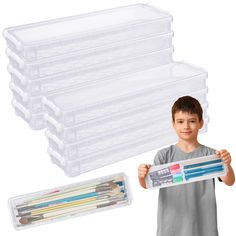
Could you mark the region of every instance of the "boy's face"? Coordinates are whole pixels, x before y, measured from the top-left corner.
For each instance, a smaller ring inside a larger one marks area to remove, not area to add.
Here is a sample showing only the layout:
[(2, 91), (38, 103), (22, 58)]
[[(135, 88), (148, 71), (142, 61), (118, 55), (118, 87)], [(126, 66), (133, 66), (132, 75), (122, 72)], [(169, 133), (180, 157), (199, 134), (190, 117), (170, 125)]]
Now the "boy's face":
[(203, 120), (201, 121), (200, 122), (197, 114), (192, 114), (185, 112), (179, 111), (175, 113), (174, 117), (173, 126), (179, 138), (183, 140), (190, 141), (196, 141), (197, 139), (198, 131), (202, 128), (203, 124)]

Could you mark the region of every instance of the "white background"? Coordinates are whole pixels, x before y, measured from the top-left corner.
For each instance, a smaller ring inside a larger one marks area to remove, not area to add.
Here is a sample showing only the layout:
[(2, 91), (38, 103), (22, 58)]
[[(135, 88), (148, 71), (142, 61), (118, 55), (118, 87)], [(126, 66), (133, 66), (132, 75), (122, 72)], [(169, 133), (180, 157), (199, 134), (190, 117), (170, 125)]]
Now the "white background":
[[(51, 164), (50, 160), (46, 153), (47, 141), (44, 135), (44, 131), (32, 131), (25, 122), (16, 116), (10, 104), (12, 95), (8, 87), (10, 78), (6, 70), (8, 61), (5, 55), (5, 40), (0, 36), (0, 107), (1, 111), (0, 122), (0, 153), (1, 158), (0, 177), (1, 184), (0, 205), (1, 212), (0, 217), (0, 235), (63, 235), (67, 234), (80, 235), (141, 235), (155, 235), (156, 229), (157, 196), (158, 191), (143, 190), (138, 184), (137, 177), (137, 168), (139, 163), (151, 163), (157, 150), (152, 151), (129, 159), (82, 175), (74, 178), (69, 178), (55, 165)], [(199, 141), (204, 144), (219, 149), (226, 148), (231, 152), (233, 160), (232, 166), (236, 169), (236, 151), (235, 147), (236, 121), (235, 103), (236, 99), (235, 83), (236, 77), (235, 61), (236, 49), (236, 26), (235, 1), (185, 0), (162, 0), (148, 2), (173, 14), (174, 45), (175, 49), (174, 60), (184, 60), (205, 68), (209, 71), (208, 85), (209, 89), (209, 110), (210, 120), (209, 131), (199, 137)], [(121, 208), (81, 217), (16, 232), (11, 223), (7, 203), (8, 198), (14, 196), (63, 185), (111, 174), (124, 171), (130, 178), (133, 201), (131, 206)], [(59, 1), (51, 0), (29, 1), (25, 0), (17, 1), (9, 0), (0, 2), (0, 32), (6, 27), (45, 20), (135, 3), (136, 1), (93, 0), (79, 1), (63, 0)], [(218, 226), (220, 235), (236, 235), (235, 223), (236, 201), (236, 186), (229, 187), (217, 181), (216, 186), (218, 213)]]

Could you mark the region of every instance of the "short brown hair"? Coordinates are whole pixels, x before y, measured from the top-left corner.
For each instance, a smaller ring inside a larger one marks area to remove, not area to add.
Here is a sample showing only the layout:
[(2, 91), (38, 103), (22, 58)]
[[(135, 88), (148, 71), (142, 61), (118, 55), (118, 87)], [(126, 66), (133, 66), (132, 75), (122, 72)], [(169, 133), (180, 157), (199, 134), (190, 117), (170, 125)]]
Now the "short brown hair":
[(172, 117), (173, 123), (175, 120), (175, 113), (180, 111), (185, 112), (192, 114), (197, 114), (199, 121), (202, 121), (202, 117), (203, 111), (201, 105), (198, 100), (190, 96), (184, 96), (179, 98), (176, 100), (172, 107)]

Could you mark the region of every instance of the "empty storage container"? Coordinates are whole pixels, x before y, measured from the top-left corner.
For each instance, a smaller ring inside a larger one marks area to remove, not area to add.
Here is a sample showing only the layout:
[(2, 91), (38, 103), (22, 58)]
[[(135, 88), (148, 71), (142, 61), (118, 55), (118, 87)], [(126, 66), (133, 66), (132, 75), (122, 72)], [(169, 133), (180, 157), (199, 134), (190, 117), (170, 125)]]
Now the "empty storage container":
[[(87, 67), (80, 70), (72, 71), (67, 72), (56, 75), (43, 77), (43, 78), (32, 80), (26, 76), (22, 75), (16, 68), (9, 64), (8, 69), (9, 73), (11, 74), (11, 78), (15, 85), (19, 86), (23, 90), (31, 96), (39, 96), (57, 90), (62, 89), (73, 86), (77, 84), (85, 85), (102, 79), (115, 79), (118, 74), (133, 72), (144, 69), (157, 66), (159, 61), (161, 65), (162, 64), (169, 64), (172, 60), (171, 49), (167, 49), (163, 51), (158, 51), (141, 55), (142, 56), (134, 57), (129, 59), (125, 59), (114, 62), (112, 61), (97, 65), (98, 66)], [(166, 52), (166, 54), (162, 54)]]
[(206, 83), (207, 73), (203, 70), (185, 63), (170, 63), (170, 64), (130, 74), (114, 81), (105, 81), (95, 85), (88, 86), (87, 89), (81, 89), (67, 90), (66, 93), (60, 93), (45, 97), (43, 101), (47, 113), (66, 126), (76, 125), (82, 122), (107, 116), (113, 113), (118, 113), (126, 111), (135, 107), (150, 103), (162, 99), (174, 96), (181, 93), (198, 91), (206, 88)]
[[(151, 121), (151, 120), (165, 117), (169, 120), (171, 120), (171, 107), (175, 101), (179, 96), (168, 99), (164, 99), (160, 102), (156, 102), (132, 109), (129, 111), (120, 114), (112, 115), (103, 119), (89, 121), (77, 126), (70, 126), (68, 127), (58, 122), (52, 117), (46, 114), (44, 118), (46, 124), (46, 128), (60, 140), (66, 143), (70, 143), (79, 141), (93, 137), (110, 133), (125, 127), (129, 127), (135, 124), (138, 124), (144, 121)], [(196, 98), (202, 104), (207, 104), (206, 95), (207, 89), (196, 92), (189, 94), (186, 90), (186, 94), (190, 95)], [(203, 109), (206, 117), (207, 107), (204, 105)]]
[(170, 49), (161, 50), (143, 54), (135, 57), (129, 58), (124, 58), (119, 60), (113, 61), (109, 61), (96, 65), (82, 68), (78, 70), (69, 71), (62, 73), (57, 74), (36, 79), (33, 79), (29, 76), (25, 76), (16, 68), (10, 64), (8, 66), (8, 70), (11, 75), (11, 80), (26, 93), (30, 96), (40, 96), (58, 90), (77, 85), (83, 86), (89, 83), (93, 83), (102, 79), (116, 79), (118, 74), (135, 72), (141, 70), (153, 67), (160, 65), (167, 64), (172, 62), (172, 58), (173, 48), (168, 48)]
[[(50, 85), (46, 88), (51, 92), (46, 92), (35, 96), (31, 96), (31, 94), (27, 92), (23, 86), (18, 86), (18, 83), (11, 82), (10, 87), (17, 101), (23, 104), (26, 108), (31, 110), (31, 112), (36, 113), (43, 112), (42, 95), (48, 96), (52, 94), (60, 92), (66, 89), (68, 84), (68, 88), (73, 88), (74, 86), (81, 87), (87, 86), (96, 82), (100, 82), (102, 80), (112, 80), (119, 79), (119, 75), (123, 73), (116, 70), (122, 67), (121, 65), (117, 68), (116, 64), (113, 68), (110, 68), (111, 72), (116, 73), (109, 76), (105, 74), (107, 71), (102, 64), (102, 68), (98, 66), (91, 70), (87, 70), (79, 72), (76, 77), (67, 78), (70, 81), (65, 81), (64, 77), (63, 81), (48, 81), (44, 86)], [(155, 66), (162, 65), (162, 63), (166, 64), (167, 63), (172, 62), (172, 49), (166, 49), (168, 50), (160, 51), (155, 53), (154, 57), (148, 59), (148, 61), (155, 58)], [(18, 78), (22, 78), (20, 74), (16, 68), (15, 70), (12, 66), (8, 66), (15, 81), (16, 75)], [(145, 62), (147, 64), (143, 66), (149, 68), (149, 62)], [(133, 70), (133, 67), (137, 67), (131, 65), (131, 68), (128, 70)], [(63, 74), (59, 73), (58, 77), (62, 77)], [(126, 69), (128, 66), (123, 64)], [(129, 71), (125, 72), (129, 74)], [(95, 71), (96, 68), (98, 72)], [(116, 77), (115, 74), (118, 74)]]
[(7, 56), (9, 57), (10, 63), (12, 65), (19, 70), (19, 72), (31, 79), (35, 79), (47, 76), (65, 72), (84, 68), (84, 67), (96, 65), (105, 62), (110, 61), (114, 61), (119, 60), (125, 58), (130, 58), (155, 51), (159, 50), (163, 50), (171, 47), (172, 34), (168, 34), (163, 36), (152, 36), (152, 37), (134, 41), (128, 41), (119, 45), (104, 46), (101, 48), (90, 49), (85, 51), (79, 54), (75, 52), (70, 53), (65, 55), (31, 62), (26, 62), (16, 54), (8, 48), (6, 51)]
[[(71, 177), (76, 176), (82, 173), (111, 164), (115, 162), (123, 160), (140, 154), (144, 152), (159, 148), (165, 145), (175, 142), (177, 137), (176, 138), (175, 132), (172, 130), (168, 132), (157, 133), (153, 136), (144, 136), (137, 140), (133, 140), (133, 142), (128, 143), (124, 143), (118, 146), (86, 156), (80, 159), (76, 159), (71, 161), (68, 161), (62, 156), (57, 152), (51, 148), (48, 149), (48, 152), (51, 157), (52, 162), (57, 165), (64, 170), (65, 174)], [(202, 133), (207, 131), (207, 119), (204, 125), (200, 132)]]
[(171, 31), (171, 26), (172, 16), (169, 14), (152, 6), (145, 4), (137, 4), (128, 6), (111, 9), (69, 17), (31, 24), (7, 28), (3, 33), (7, 41), (8, 47), (15, 51), (18, 55), (28, 61), (37, 60), (62, 55), (73, 52), (85, 50), (90, 48), (103, 46), (116, 42), (123, 42), (133, 40), (155, 34), (163, 34)]
[(115, 147), (123, 144), (138, 140), (142, 137), (146, 136), (146, 137), (155, 135), (157, 133), (163, 133), (167, 131), (172, 129), (171, 124), (171, 119), (164, 117), (159, 119), (155, 117), (153, 118), (142, 122), (136, 123), (128, 127), (122, 127), (117, 130), (113, 130), (104, 134), (100, 136), (92, 136), (87, 139), (81, 139), (80, 141), (72, 143), (65, 143), (52, 134), (47, 130), (46, 135), (49, 141), (50, 146), (66, 159), (70, 160), (74, 159), (78, 159), (84, 157), (89, 154)]

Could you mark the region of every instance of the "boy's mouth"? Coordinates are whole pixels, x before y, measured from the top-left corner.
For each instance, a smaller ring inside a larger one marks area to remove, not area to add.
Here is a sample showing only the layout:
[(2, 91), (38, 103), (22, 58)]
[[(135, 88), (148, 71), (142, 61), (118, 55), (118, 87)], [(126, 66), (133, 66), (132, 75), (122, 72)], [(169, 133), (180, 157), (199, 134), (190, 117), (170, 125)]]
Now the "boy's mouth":
[(182, 134), (189, 135), (193, 132), (190, 131), (186, 131), (188, 132), (181, 132)]

